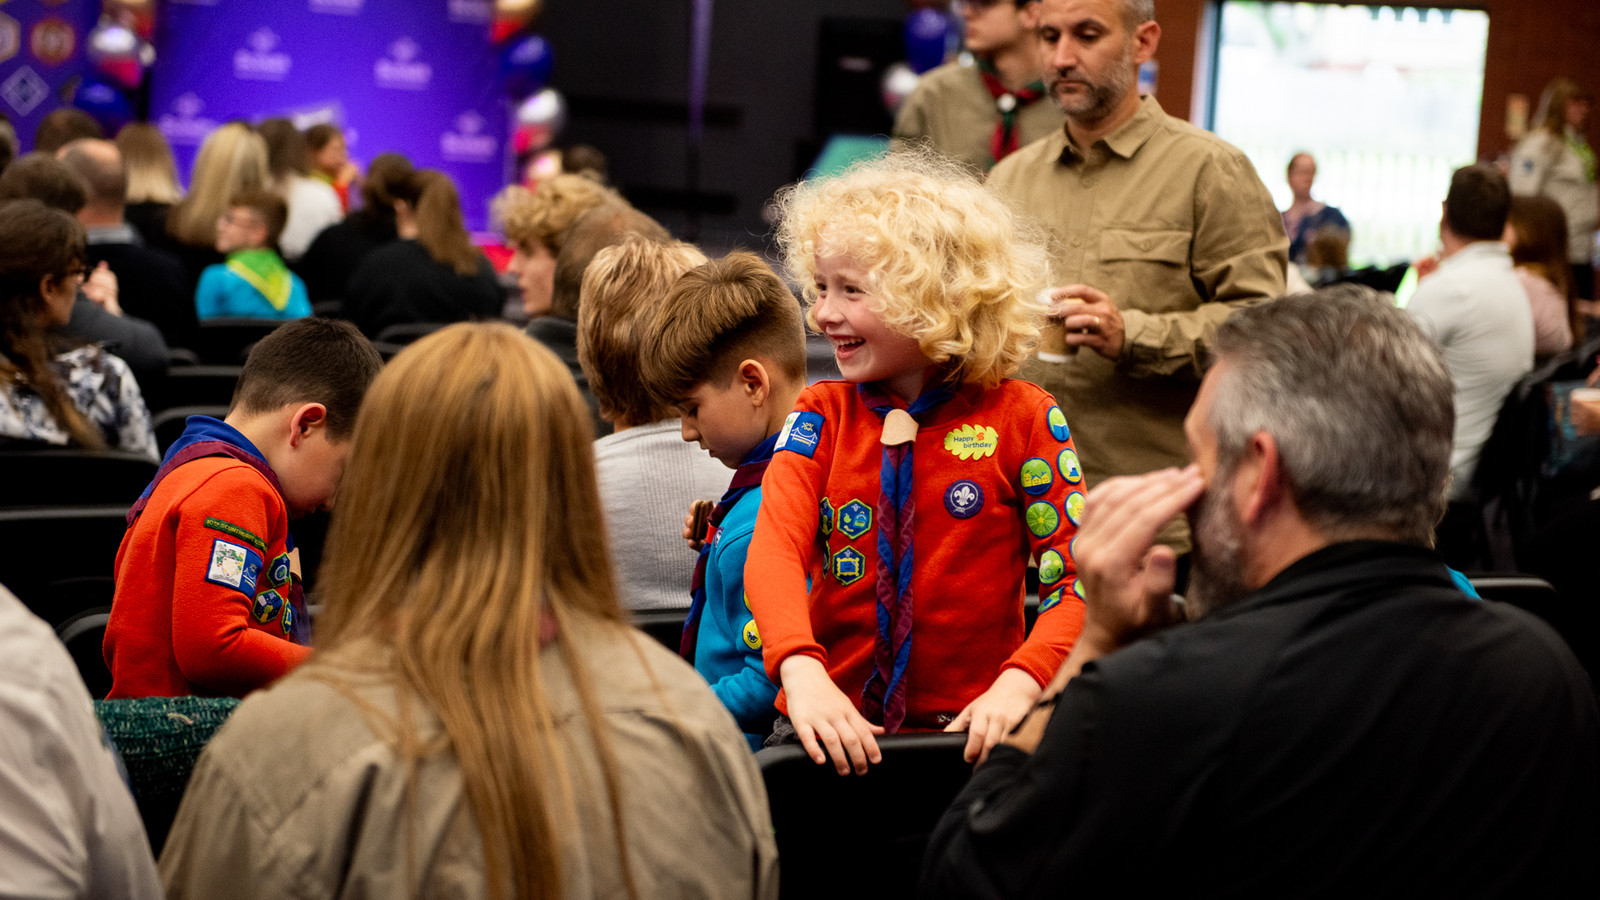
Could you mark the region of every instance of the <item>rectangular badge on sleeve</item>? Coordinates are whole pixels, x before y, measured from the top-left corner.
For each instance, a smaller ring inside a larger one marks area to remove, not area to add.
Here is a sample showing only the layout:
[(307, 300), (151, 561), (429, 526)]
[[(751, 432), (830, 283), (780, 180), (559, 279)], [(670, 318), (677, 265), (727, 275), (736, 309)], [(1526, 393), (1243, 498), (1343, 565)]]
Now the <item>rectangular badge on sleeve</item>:
[(775, 451), (787, 450), (809, 457), (813, 457), (818, 445), (824, 418), (819, 412), (792, 411), (787, 418), (776, 445)]
[(209, 559), (205, 581), (236, 590), (253, 599), (257, 580), (263, 565), (262, 557), (246, 547), (221, 539), (215, 539)]

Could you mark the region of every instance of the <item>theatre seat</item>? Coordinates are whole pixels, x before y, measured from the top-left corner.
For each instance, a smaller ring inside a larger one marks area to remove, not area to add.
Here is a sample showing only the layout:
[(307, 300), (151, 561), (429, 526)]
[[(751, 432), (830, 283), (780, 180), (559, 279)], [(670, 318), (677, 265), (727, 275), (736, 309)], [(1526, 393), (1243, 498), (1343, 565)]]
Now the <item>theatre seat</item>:
[(109, 605), (87, 610), (70, 618), (56, 629), (58, 637), (69, 652), (91, 697), (98, 700), (104, 698), (111, 688), (111, 675), (105, 662), (102, 649), (109, 618)]
[(16, 509), (0, 509), (0, 579), (30, 610), (55, 628), (90, 607), (109, 605), (115, 557), (126, 529), (125, 517), (131, 503), (108, 505)]
[(781, 897), (786, 898), (855, 896), (884, 898), (909, 896), (915, 892), (928, 839), (943, 813), (969, 779), (973, 767), (961, 758), (967, 735), (930, 733), (879, 737), (884, 760), (862, 776), (838, 776), (831, 763), (818, 767), (797, 744), (762, 750), (756, 757), (765, 782), (781, 861)]
[(153, 853), (159, 856), (195, 764), (206, 743), (240, 703), (237, 698), (161, 697), (95, 701), (95, 708), (109, 738), (123, 760), (131, 790), (143, 820)]
[(630, 611), (631, 624), (674, 653), (679, 652), (682, 634), (688, 610), (677, 610), (640, 610)]
[(203, 363), (214, 365), (241, 365), (252, 346), (285, 322), (279, 319), (241, 317), (237, 318), (226, 317), (205, 320), (200, 322), (194, 349)]
[(0, 508), (101, 504), (130, 504), (138, 498), (158, 470), (156, 463), (141, 455), (124, 451), (28, 447), (23, 450), (12, 444), (0, 452)]

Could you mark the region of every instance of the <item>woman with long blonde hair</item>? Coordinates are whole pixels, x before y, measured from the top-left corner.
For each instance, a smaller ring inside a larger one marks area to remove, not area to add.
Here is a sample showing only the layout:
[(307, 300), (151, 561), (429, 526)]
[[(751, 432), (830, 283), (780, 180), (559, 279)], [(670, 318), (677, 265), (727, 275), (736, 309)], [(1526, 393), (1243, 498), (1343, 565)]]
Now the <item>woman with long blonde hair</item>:
[(774, 897), (775, 849), (761, 781), (739, 730), (702, 681), (673, 655), (626, 626), (616, 598), (600, 515), (589, 416), (566, 368), (553, 354), (505, 324), (459, 324), (434, 333), (399, 354), (372, 385), (356, 425), (318, 590), (325, 609), (317, 625), (318, 650), (304, 667), (245, 701), (200, 759), (161, 861), (168, 897), (384, 896), (515, 897)]
[(117, 132), (115, 142), (122, 156), (127, 179), (125, 215), (126, 221), (138, 230), (148, 244), (165, 242), (166, 221), (172, 206), (182, 200), (183, 192), (179, 184), (174, 156), (165, 138), (156, 126), (146, 122), (130, 122)]
[(231, 198), (240, 193), (268, 188), (271, 182), (266, 141), (246, 124), (230, 121), (206, 136), (194, 160), (188, 194), (169, 211), (166, 230), (172, 243), (166, 247), (180, 257), (191, 277), (191, 290), (206, 266), (222, 262), (222, 255), (215, 248), (218, 221), (227, 211)]

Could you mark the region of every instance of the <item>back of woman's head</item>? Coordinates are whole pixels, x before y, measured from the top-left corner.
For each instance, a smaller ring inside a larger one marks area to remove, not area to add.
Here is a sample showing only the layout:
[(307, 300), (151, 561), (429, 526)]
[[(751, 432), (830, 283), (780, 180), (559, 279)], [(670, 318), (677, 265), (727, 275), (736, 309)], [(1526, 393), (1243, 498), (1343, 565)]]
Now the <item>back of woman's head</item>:
[(458, 275), (469, 276), (477, 272), (483, 256), (472, 243), (464, 225), (457, 188), (448, 176), (435, 170), (417, 170), (412, 180), (412, 197), (404, 198), (412, 205), (417, 231), (417, 241), (435, 261), (453, 268)]
[(44, 317), (45, 303), (39, 289), (45, 277), (65, 278), (83, 267), (86, 256), (84, 229), (73, 216), (30, 198), (0, 204), (0, 373), (6, 381), (19, 380), (31, 387), (44, 401), (51, 414), (76, 443), (97, 449), (105, 444), (71, 402), (49, 364), (51, 356)]
[(333, 526), (322, 588), (328, 602), (322, 625), (324, 647), (361, 634), (387, 634), (396, 642), (423, 641), (430, 630), (476, 630), (480, 649), (497, 648), (511, 630), (526, 638), (536, 634), (541, 606), (611, 618), (619, 617), (603, 546), (594, 529), (573, 527), (572, 522), (599, 522), (590, 417), (565, 365), (539, 344), (507, 325), (460, 323), (418, 341), (388, 364), (371, 386), (359, 414)]
[(178, 183), (175, 161), (169, 145), (157, 127), (146, 122), (134, 122), (126, 125), (118, 132), (115, 141), (122, 155), (127, 175), (127, 203), (151, 202), (173, 204), (183, 197)]
[[(322, 670), (336, 685), (342, 665), (375, 666), (392, 678), (403, 699), (415, 698), (440, 718), (484, 847), (490, 897), (560, 895), (559, 835), (572, 824), (574, 796), (565, 777), (565, 756), (540, 663), (542, 640), (552, 640), (573, 679), (601, 759), (613, 816), (622, 815), (614, 763), (580, 653), (567, 638), (598, 620), (620, 623), (601, 523), (589, 415), (565, 366), (551, 352), (506, 324), (461, 324), (440, 330), (403, 350), (373, 382), (358, 418), (319, 587), (325, 602), (317, 659), (331, 660)], [(409, 764), (432, 752), (401, 726), (397, 749)], [(371, 655), (372, 641), (390, 651)]]
[(1591, 100), (1589, 91), (1570, 78), (1562, 76), (1554, 79), (1548, 84), (1542, 94), (1534, 116), (1535, 127), (1554, 135), (1564, 135), (1568, 125), (1566, 117), (1568, 105), (1576, 100)]
[(217, 219), (226, 211), (230, 198), (241, 192), (265, 187), (270, 181), (267, 147), (264, 140), (245, 123), (231, 122), (218, 128), (205, 139), (195, 159), (188, 196), (175, 207), (169, 217), (169, 232), (182, 243), (209, 246), (215, 244)]
[(1515, 265), (1529, 268), (1552, 282), (1562, 294), (1566, 294), (1570, 282), (1568, 260), (1568, 234), (1565, 213), (1556, 201), (1544, 196), (1512, 196), (1507, 223), (1514, 237), (1511, 253)]
[(397, 153), (383, 153), (374, 158), (369, 165), (361, 187), (364, 208), (373, 214), (392, 216), (398, 186), (408, 183), (413, 176), (415, 170), (407, 157)]
[(262, 120), (256, 129), (266, 143), (269, 170), (273, 178), (281, 183), (295, 175), (308, 176), (311, 170), (310, 151), (304, 136), (289, 119), (279, 117)]

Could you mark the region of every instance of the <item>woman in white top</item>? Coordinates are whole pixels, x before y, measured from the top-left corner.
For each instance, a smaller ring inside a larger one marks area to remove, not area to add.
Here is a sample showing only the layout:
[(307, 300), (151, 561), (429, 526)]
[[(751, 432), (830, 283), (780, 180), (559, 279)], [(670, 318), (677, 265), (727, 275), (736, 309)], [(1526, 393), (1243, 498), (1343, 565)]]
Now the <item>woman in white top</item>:
[(310, 152), (304, 137), (289, 119), (273, 118), (262, 121), (257, 129), (266, 142), (270, 172), (280, 194), (288, 205), (288, 220), (279, 239), (279, 250), (284, 259), (291, 262), (297, 261), (323, 229), (342, 220), (344, 215), (339, 198), (332, 186), (311, 176)]
[(1561, 207), (1548, 197), (1513, 197), (1503, 239), (1511, 252), (1515, 273), (1528, 295), (1533, 315), (1536, 357), (1544, 358), (1568, 349), (1573, 344), (1576, 316), (1569, 289), (1570, 273), (1566, 258), (1566, 223)]
[(1596, 228), (1600, 220), (1600, 189), (1597, 185), (1597, 159), (1583, 134), (1591, 107), (1591, 94), (1569, 78), (1557, 78), (1544, 91), (1535, 117), (1535, 129), (1515, 147), (1509, 179), (1513, 194), (1524, 196), (1546, 196), (1556, 201), (1565, 213), (1568, 231), (1567, 258), (1571, 268), (1573, 294), (1580, 299), (1594, 299), (1592, 261)]

